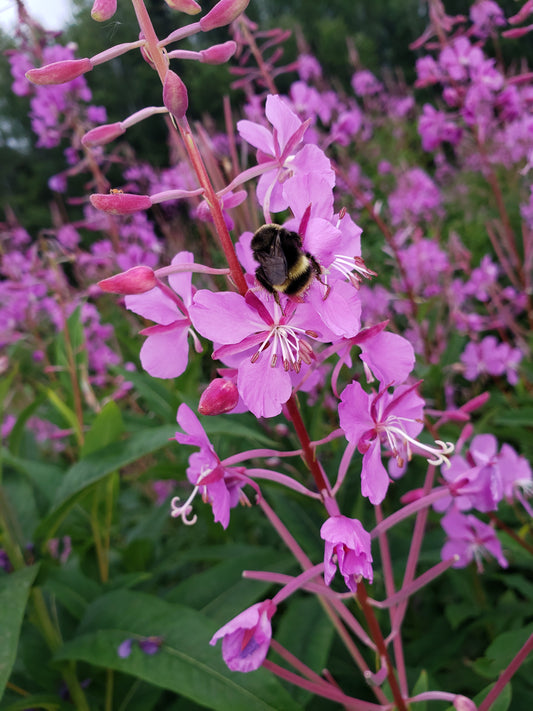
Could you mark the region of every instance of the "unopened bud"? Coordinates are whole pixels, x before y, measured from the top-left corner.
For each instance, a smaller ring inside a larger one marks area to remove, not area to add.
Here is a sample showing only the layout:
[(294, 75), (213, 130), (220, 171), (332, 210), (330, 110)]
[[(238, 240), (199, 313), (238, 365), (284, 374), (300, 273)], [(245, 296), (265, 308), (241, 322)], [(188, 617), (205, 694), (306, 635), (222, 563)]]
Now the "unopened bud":
[(183, 118), (187, 110), (188, 104), (188, 96), (186, 86), (180, 78), (175, 72), (168, 70), (165, 76), (163, 91), (163, 102), (168, 111), (177, 118)]
[(239, 394), (236, 386), (234, 382), (225, 378), (215, 378), (201, 395), (198, 408), (199, 413), (203, 415), (216, 415), (229, 412), (235, 408), (239, 400)]
[(149, 267), (145, 266), (136, 266), (126, 271), (98, 282), (98, 286), (105, 292), (126, 295), (141, 294), (151, 290), (158, 284), (153, 270)]
[(108, 194), (92, 194), (90, 197), (91, 204), (96, 208), (110, 214), (123, 215), (150, 208), (152, 205), (152, 201), (148, 195), (140, 195), (127, 193), (123, 193), (119, 191), (113, 191)]
[(175, 10), (183, 12), (189, 15), (197, 14), (202, 11), (200, 5), (193, 0), (165, 0), (166, 4), (171, 8)]
[(31, 82), (37, 85), (48, 85), (59, 84), (68, 82), (93, 69), (93, 64), (89, 58), (82, 59), (64, 60), (56, 62), (37, 68), (30, 69), (25, 76)]
[(215, 65), (227, 62), (235, 53), (237, 46), (234, 41), (229, 41), (216, 45), (200, 51), (201, 61), (204, 63)]
[(82, 144), (87, 147), (92, 147), (104, 145), (112, 141), (119, 136), (125, 133), (125, 129), (120, 122), (118, 122), (111, 124), (107, 124), (96, 127), (88, 131), (81, 139)]
[(91, 16), (93, 20), (100, 22), (108, 20), (115, 14), (117, 7), (117, 0), (95, 0), (91, 10)]
[(203, 32), (230, 24), (233, 21), (245, 10), (249, 3), (249, 0), (220, 0), (207, 15), (200, 19), (200, 27)]

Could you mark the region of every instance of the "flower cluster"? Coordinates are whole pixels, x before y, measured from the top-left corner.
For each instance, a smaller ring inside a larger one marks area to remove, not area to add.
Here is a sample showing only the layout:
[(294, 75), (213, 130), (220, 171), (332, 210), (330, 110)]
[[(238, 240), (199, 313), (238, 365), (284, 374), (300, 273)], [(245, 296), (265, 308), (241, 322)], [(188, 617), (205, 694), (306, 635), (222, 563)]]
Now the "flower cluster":
[[(489, 433), (473, 436), (472, 413), (487, 401), (486, 393), (468, 398), (467, 391), (496, 378), (518, 387), (527, 347), (525, 336), (532, 282), (527, 263), (532, 253), (531, 197), (520, 197), (523, 243), (518, 245), (497, 170), (517, 171), (524, 196), (533, 153), (531, 76), (510, 76), (482, 47), (508, 21), (493, 0), (475, 2), (468, 17), (448, 17), (437, 0), (432, 4), (431, 27), (414, 46), (426, 52), (418, 58), (416, 87), (441, 88), (442, 102), (417, 109), (413, 93), (403, 85), (381, 81), (355, 59), (350, 93), (341, 96), (328, 85), (318, 62), (306, 51), (292, 64), (277, 67), (278, 52), (265, 59), (261, 52), (284, 42), (285, 32), (273, 31), (259, 50), (257, 26), (242, 15), (249, 0), (220, 0), (208, 13), (159, 40), (147, 16), (138, 11), (140, 38), (89, 57), (75, 58), (74, 48), (47, 47), (42, 51), (43, 67), (31, 68), (27, 51), (10, 55), (15, 93), (31, 96), (33, 126), (40, 146), (51, 147), (63, 140), (66, 114), (77, 136), (66, 151), (67, 169), (50, 183), (57, 194), (66, 190), (68, 176), (89, 168), (96, 191), (85, 203), (83, 220), (55, 223), (49, 246), (36, 245), (13, 218), (4, 231), (2, 345), (12, 346), (32, 332), (37, 345), (45, 318), (61, 333), (77, 314), (87, 344), (88, 371), (82, 390), (107, 386), (106, 371), (123, 360), (109, 345), (115, 335), (88, 300), (109, 291), (120, 296), (126, 309), (143, 319), (140, 365), (149, 376), (167, 380), (191, 374), (191, 360), (205, 353), (206, 386), (197, 406), (201, 416), (250, 413), (269, 434), (295, 435), (297, 450), (258, 448), (219, 457), (214, 437), (185, 401), (178, 407), (174, 445), (196, 448), (182, 464), (191, 494), (170, 500), (171, 517), (193, 526), (198, 495), (211, 509), (214, 521), (227, 530), (234, 508), (256, 503), (303, 570), (287, 576), (269, 571), (245, 571), (245, 575), (280, 587), (272, 597), (253, 604), (215, 632), (210, 643), (222, 640), (222, 656), (231, 671), (250, 672), (262, 666), (348, 708), (360, 705), (327, 676), (320, 677), (277, 644), (276, 649), (302, 676), (283, 670), (266, 658), (272, 643), (272, 621), (282, 602), (297, 591), (317, 594), (383, 709), (435, 698), (468, 710), (475, 708), (468, 698), (436, 691), (409, 698), (400, 631), (408, 597), (449, 568), (475, 564), (479, 573), (488, 554), (504, 569), (510, 558), (496, 535), (496, 509), (505, 501), (532, 516), (533, 474), (524, 456)], [(246, 91), (245, 117), (235, 124), (242, 156), (256, 155), (250, 162), (239, 166), (234, 136), (196, 136), (188, 121), (189, 92), (179, 73), (180, 62), (224, 63), (237, 56), (236, 86)], [(93, 106), (84, 75), (128, 51), (137, 51), (162, 81), (162, 105), (144, 108), (109, 124), (103, 109)], [(138, 123), (161, 114), (181, 139), (182, 153), (173, 168), (158, 170), (145, 163), (123, 163), (124, 186), (109, 190), (107, 147)], [(268, 501), (270, 491), (259, 482), (272, 483), (323, 507), (318, 539), (323, 540), (323, 557), (315, 565)], [(484, 226), (498, 260), (482, 252), (451, 228), (450, 205), (461, 204), (469, 188), (463, 175), (478, 170), (492, 195), (497, 218), (487, 216)], [(408, 166), (372, 156), (373, 171), (351, 159), (383, 126), (401, 148), (413, 140), (409, 126), (417, 126), (421, 147), (434, 161)], [(207, 252), (170, 239), (178, 212), (216, 236), (228, 267), (219, 269), (203, 263)], [(429, 508), (439, 513), (446, 538), (439, 561), (415, 578)], [(417, 514), (401, 587), (397, 589), (386, 532)], [(390, 288), (370, 285), (377, 252), (370, 244), (368, 264), (366, 238), (377, 230), (384, 236), (386, 266), (392, 265)], [(428, 462), (423, 487), (409, 490), (396, 510), (386, 512), (397, 479), (409, 486), (415, 454)], [(232, 40), (198, 50), (171, 48), (175, 43), (231, 24)], [(116, 650), (121, 660), (129, 657), (136, 644), (144, 654), (157, 654), (164, 638), (129, 635)], [(367, 588), (375, 579), (372, 539), (378, 539), (385, 600), (369, 599)], [(416, 352), (431, 383), (437, 369), (443, 385), (427, 401), (414, 371)], [(328, 430), (313, 440), (304, 422), (312, 407), (322, 407)], [(72, 552), (70, 536), (48, 541), (50, 555), (65, 563)], [(159, 505), (171, 496), (177, 481), (157, 479), (149, 490)], [(355, 519), (353, 502), (337, 495), (345, 482), (355, 478), (362, 494)], [(95, 0), (91, 15), (97, 21), (109, 20), (116, 10), (116, 0)], [(464, 427), (459, 442), (471, 441), (463, 456), (441, 434), (459, 423)], [(372, 608), (390, 608), (391, 634), (385, 638)], [(282, 72), (299, 72), (285, 95), (279, 94), (273, 81)], [(172, 0), (168, 5), (190, 16), (202, 12), (195, 0)], [(370, 649), (378, 667), (370, 669), (351, 636)], [(367, 626), (363, 627), (343, 598), (354, 598)], [(211, 175), (221, 154), (232, 169)], [(285, 464), (287, 458), (303, 459), (306, 473)], [(1, 550), (0, 566), (10, 573), (11, 559)], [(335, 457), (320, 456), (329, 443), (336, 442)], [(69, 280), (57, 261), (72, 260)], [(369, 503), (375, 508), (374, 529), (365, 513)], [(337, 461), (336, 472), (326, 471), (322, 461)], [(35, 347), (34, 360), (45, 359), (46, 352)], [(8, 437), (14, 422), (11, 417), (2, 431)], [(387, 649), (393, 644), (396, 673)], [(85, 239), (98, 231), (105, 238)]]

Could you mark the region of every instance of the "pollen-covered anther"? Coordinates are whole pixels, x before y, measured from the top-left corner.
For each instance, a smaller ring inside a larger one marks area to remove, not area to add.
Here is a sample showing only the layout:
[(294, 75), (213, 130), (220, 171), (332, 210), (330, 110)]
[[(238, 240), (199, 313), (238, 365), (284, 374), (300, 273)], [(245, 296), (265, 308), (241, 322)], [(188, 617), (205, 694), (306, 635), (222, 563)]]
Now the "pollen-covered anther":
[(363, 278), (371, 279), (372, 277), (377, 276), (377, 273), (367, 267), (366, 266), (363, 259), (359, 256), (335, 255), (335, 259), (332, 266), (338, 270), (344, 277), (348, 279), (355, 288), (359, 288), (361, 282)]

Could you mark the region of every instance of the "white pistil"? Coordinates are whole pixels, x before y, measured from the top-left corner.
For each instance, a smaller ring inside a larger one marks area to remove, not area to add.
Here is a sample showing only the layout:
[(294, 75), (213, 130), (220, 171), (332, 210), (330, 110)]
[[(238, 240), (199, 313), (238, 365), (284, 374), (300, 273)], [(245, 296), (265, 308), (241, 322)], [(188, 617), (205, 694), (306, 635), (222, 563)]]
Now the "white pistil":
[(180, 499), (178, 495), (171, 500), (171, 516), (175, 518), (181, 518), (183, 524), (188, 525), (194, 525), (198, 519), (196, 513), (191, 519), (187, 518), (193, 509), (191, 504), (199, 490), (199, 486), (195, 486), (193, 490), (184, 504), (179, 505)]
[(397, 438), (405, 444), (408, 458), (410, 461), (412, 453), (411, 447), (414, 446), (418, 450), (422, 450), (428, 463), (437, 466), (443, 465), (447, 468), (451, 467), (448, 457), (453, 452), (455, 447), (453, 443), (440, 440), (435, 440), (436, 448), (422, 443), (409, 435), (403, 428), (391, 424), (379, 425), (377, 430), (386, 434), (390, 448), (397, 458), (400, 460), (397, 443)]

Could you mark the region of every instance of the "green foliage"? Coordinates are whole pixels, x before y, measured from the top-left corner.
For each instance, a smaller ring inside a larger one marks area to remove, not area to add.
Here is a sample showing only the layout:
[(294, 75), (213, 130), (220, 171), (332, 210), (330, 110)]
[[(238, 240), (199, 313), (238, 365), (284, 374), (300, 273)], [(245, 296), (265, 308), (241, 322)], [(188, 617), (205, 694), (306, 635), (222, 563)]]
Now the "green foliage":
[(0, 701), (3, 694), (15, 660), (22, 621), (31, 587), (38, 570), (38, 566), (32, 566), (0, 579), (0, 629), (2, 629), (2, 645), (0, 649)]

